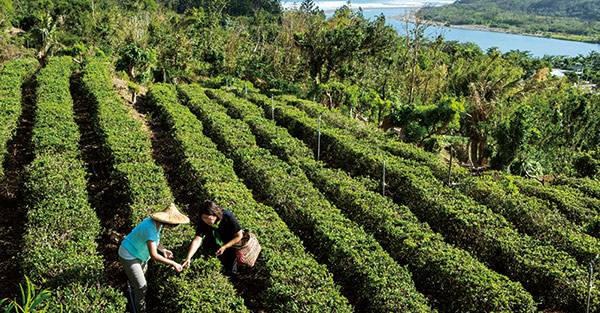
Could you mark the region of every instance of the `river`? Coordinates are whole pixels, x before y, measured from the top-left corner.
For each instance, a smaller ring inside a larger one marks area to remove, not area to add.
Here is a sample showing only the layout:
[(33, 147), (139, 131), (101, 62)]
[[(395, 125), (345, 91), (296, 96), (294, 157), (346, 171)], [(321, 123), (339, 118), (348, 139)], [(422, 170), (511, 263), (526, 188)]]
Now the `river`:
[[(581, 55), (586, 56), (593, 51), (600, 51), (600, 44), (595, 44), (520, 35), (497, 32), (484, 31), (459, 28), (431, 26), (427, 28), (426, 35), (431, 38), (435, 38), (441, 34), (447, 41), (472, 42), (481, 47), (484, 52), (489, 48), (495, 47), (503, 53), (513, 50), (529, 51), (533, 57), (542, 57), (546, 55), (559, 55), (571, 57)], [(392, 18), (394, 16), (404, 15), (408, 12), (424, 5), (436, 5), (452, 4), (454, 0), (438, 1), (408, 0), (356, 0), (351, 2), (351, 7), (357, 9), (361, 6), (365, 17), (370, 18), (384, 14), (387, 23), (395, 28), (402, 35), (406, 33), (406, 23)], [(327, 16), (331, 16), (334, 10), (347, 3), (342, 1), (319, 0), (314, 2), (318, 7), (326, 12)], [(299, 7), (300, 2), (282, 1), (283, 8)]]

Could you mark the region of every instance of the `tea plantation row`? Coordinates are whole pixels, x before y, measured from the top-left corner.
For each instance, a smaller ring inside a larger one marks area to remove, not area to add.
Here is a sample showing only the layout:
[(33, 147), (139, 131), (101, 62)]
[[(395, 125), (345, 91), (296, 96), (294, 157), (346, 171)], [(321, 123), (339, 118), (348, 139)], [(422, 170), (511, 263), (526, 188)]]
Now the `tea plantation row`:
[(262, 110), (248, 101), (236, 98), (229, 94), (216, 90), (207, 90), (208, 94), (228, 109), (229, 115), (242, 119), (248, 124), (260, 145), (264, 146), (282, 159), (303, 169), (312, 183), (316, 186), (351, 219), (362, 226), (375, 237), (398, 262), (408, 265), (413, 275), (416, 285), (436, 302), (440, 311), (451, 312), (484, 311), (491, 312), (526, 312), (533, 311), (535, 307), (532, 298), (521, 286), (490, 270), (466, 252), (455, 248), (444, 242), (442, 237), (431, 230), (427, 224), (420, 223), (406, 206), (400, 206), (377, 193), (367, 190), (363, 184), (342, 171), (325, 168), (321, 162), (315, 161), (312, 151), (299, 140), (290, 136), (287, 130), (264, 118)]
[[(367, 175), (380, 175), (383, 171), (383, 161), (386, 160), (386, 180), (392, 197), (399, 203), (406, 204), (421, 220), (429, 223), (434, 230), (443, 234), (448, 241), (468, 251), (496, 271), (522, 283), (542, 307), (558, 307), (565, 311), (578, 310), (585, 307), (587, 274), (587, 264), (580, 264), (567, 254), (559, 251), (545, 242), (537, 240), (516, 231), (515, 227), (501, 216), (480, 205), (457, 191), (444, 186), (432, 173), (430, 169), (419, 162), (401, 159), (390, 154), (376, 145), (364, 143), (344, 129), (322, 127), (321, 132), (321, 151), (331, 165), (342, 168), (354, 174)], [(291, 134), (299, 138), (316, 151), (317, 135), (319, 130), (318, 121), (295, 108), (279, 101), (274, 104), (274, 117), (277, 122), (287, 128)], [(248, 98), (263, 108), (270, 115), (272, 111), (272, 100), (259, 94), (249, 93)]]
[[(437, 156), (388, 138), (380, 132), (309, 101), (283, 95), (274, 99), (252, 91), (233, 90), (239, 97), (222, 90), (205, 89), (195, 85), (174, 86), (158, 84), (150, 87), (147, 104), (174, 142), (173, 151), (166, 152), (177, 167), (176, 172), (193, 200), (175, 199), (163, 168), (156, 163), (150, 132), (112, 88), (110, 63), (92, 56), (83, 62), (80, 91), (87, 105), (113, 190), (118, 189), (126, 226), (130, 230), (151, 213), (174, 201), (186, 213), (191, 202), (211, 198), (235, 213), (244, 228), (254, 231), (264, 248), (252, 273), (251, 292), (237, 293), (235, 284), (221, 274), (221, 264), (213, 257), (199, 253), (188, 270), (177, 276), (171, 267), (153, 263), (150, 278), (163, 312), (249, 312), (244, 300), (251, 300), (253, 308), (271, 312), (524, 312), (551, 309), (569, 312), (584, 311), (587, 298), (587, 264), (598, 256), (598, 217), (600, 187), (593, 181), (559, 178), (549, 186), (541, 186), (526, 180), (497, 173), (483, 179), (470, 177), (464, 169), (453, 169), (454, 179), (462, 183), (455, 189), (446, 186), (447, 167)], [(68, 83), (79, 67), (70, 58), (54, 58), (38, 73), (35, 61), (11, 61), (0, 71), (0, 123), (0, 161), (4, 161), (7, 143), (15, 134), (21, 112), (21, 85), (34, 75), (37, 99), (31, 148), (36, 158), (25, 168), (22, 205), (28, 210), (20, 265), (36, 285), (54, 290), (53, 307), (63, 306), (67, 312), (124, 312), (126, 295), (110, 284), (98, 240), (103, 231), (88, 192), (89, 165), (83, 161), (80, 136)], [(194, 230), (188, 225), (164, 232), (163, 243), (178, 256), (185, 255)], [(371, 183), (382, 176), (385, 161), (387, 197), (381, 196), (381, 186)], [(598, 290), (592, 289), (591, 312), (600, 309)], [(317, 148), (325, 162), (315, 159)]]

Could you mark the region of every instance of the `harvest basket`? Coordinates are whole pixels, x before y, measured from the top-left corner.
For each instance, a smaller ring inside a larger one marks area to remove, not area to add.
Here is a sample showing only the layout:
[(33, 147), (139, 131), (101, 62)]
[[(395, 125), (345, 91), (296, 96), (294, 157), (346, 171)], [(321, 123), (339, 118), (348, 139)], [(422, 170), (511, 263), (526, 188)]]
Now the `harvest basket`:
[(253, 233), (245, 232), (244, 231), (242, 240), (238, 244), (234, 245), (236, 256), (238, 262), (247, 266), (252, 267), (254, 264), (262, 248), (261, 247), (256, 237)]

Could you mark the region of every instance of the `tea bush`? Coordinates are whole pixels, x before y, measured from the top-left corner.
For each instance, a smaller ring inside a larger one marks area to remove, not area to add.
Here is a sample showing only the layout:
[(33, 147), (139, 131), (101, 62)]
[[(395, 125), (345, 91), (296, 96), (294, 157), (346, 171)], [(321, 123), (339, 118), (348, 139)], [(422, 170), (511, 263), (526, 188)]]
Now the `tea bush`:
[[(558, 307), (570, 310), (585, 307), (583, 294), (586, 292), (587, 270), (564, 252), (560, 252), (543, 242), (538, 241), (517, 232), (511, 224), (501, 217), (458, 192), (442, 185), (429, 169), (418, 162), (396, 158), (375, 146), (358, 142), (356, 138), (334, 128), (322, 127), (321, 150), (331, 164), (356, 174), (367, 175), (382, 175), (384, 157), (386, 161), (386, 180), (389, 192), (396, 202), (405, 204), (423, 221), (427, 221), (434, 230), (443, 234), (448, 242), (452, 243), (468, 251), (493, 269), (524, 285), (542, 307)], [(275, 120), (286, 128), (294, 136), (301, 139), (315, 151), (318, 122), (292, 106), (279, 102), (275, 110)], [(266, 113), (271, 111), (270, 99), (256, 94), (250, 94), (248, 98), (263, 108)], [(592, 307), (598, 307), (598, 294), (592, 291)]]
[[(152, 212), (160, 210), (175, 200), (169, 188), (163, 169), (154, 163), (152, 156), (152, 149), (149, 137), (143, 132), (141, 123), (133, 119), (129, 110), (113, 89), (107, 64), (101, 58), (89, 58), (84, 69), (83, 83), (95, 110), (95, 127), (103, 142), (101, 144), (106, 157), (112, 163), (112, 175), (117, 184), (123, 188), (128, 199), (128, 207), (130, 214), (128, 225), (132, 229)], [(200, 255), (196, 260), (196, 264), (181, 275), (177, 275), (171, 267), (163, 264), (151, 265), (150, 284), (157, 287), (162, 312), (247, 312), (242, 299), (236, 294), (232, 285), (220, 272), (220, 264), (211, 258)], [(194, 234), (192, 227), (186, 225), (170, 230), (162, 236), (163, 245), (171, 249), (176, 256), (184, 256)]]
[(354, 223), (348, 220), (314, 188), (299, 168), (290, 166), (273, 156), (267, 151), (256, 146), (254, 138), (247, 125), (240, 121), (231, 119), (215, 103), (201, 100), (187, 103), (191, 109), (202, 121), (208, 136), (214, 140), (224, 154), (233, 159), (236, 171), (265, 202), (277, 209), (279, 214), (289, 227), (304, 240), (305, 244), (318, 260), (327, 264), (337, 282), (342, 286), (343, 294), (353, 301), (358, 311), (415, 311), (424, 312), (431, 311), (423, 296), (414, 289), (414, 285), (406, 268), (398, 265), (375, 241), (371, 236)]
[(126, 299), (122, 294), (107, 285), (106, 273), (102, 256), (98, 254), (96, 238), (100, 235), (101, 230), (98, 218), (88, 202), (86, 172), (79, 150), (79, 132), (73, 116), (73, 104), (69, 90), (69, 80), (72, 62), (69, 57), (51, 59), (49, 63), (38, 75), (37, 106), (34, 122), (32, 148), (35, 159), (26, 168), (24, 190), (27, 218), (20, 261), (25, 273), (35, 284), (54, 291), (50, 307), (56, 311), (62, 306), (66, 312), (124, 312)]
[[(179, 172), (188, 184), (187, 189), (199, 199), (212, 199), (225, 208), (232, 211), (246, 230), (251, 229), (257, 236), (263, 249), (255, 267), (260, 277), (265, 280), (264, 290), (255, 290), (257, 298), (261, 299), (262, 304), (269, 312), (349, 312), (354, 311), (347, 301), (339, 292), (339, 288), (334, 283), (330, 273), (305, 252), (301, 242), (287, 227), (272, 208), (255, 202), (250, 191), (236, 175), (231, 161), (224, 156), (208, 138), (204, 137), (202, 123), (184, 106), (179, 104), (175, 94), (168, 85), (155, 85), (150, 88), (150, 101), (158, 114), (167, 126), (176, 143), (176, 153), (181, 165)], [(181, 88), (192, 98), (197, 99), (193, 89)]]
[(0, 73), (0, 181), (4, 176), (3, 164), (7, 153), (7, 143), (16, 133), (19, 118), (22, 113), (22, 85), (33, 75), (34, 71), (38, 68), (39, 64), (35, 59), (16, 59), (5, 64)]
[(373, 234), (378, 241), (399, 263), (408, 265), (415, 278), (415, 283), (425, 294), (430, 295), (440, 311), (451, 312), (481, 311), (508, 312), (535, 312), (535, 305), (533, 300), (520, 284), (512, 282), (504, 276), (492, 271), (463, 250), (459, 250), (444, 242), (442, 237), (431, 230), (427, 224), (420, 223), (407, 207), (397, 205), (387, 198), (366, 189), (361, 182), (352, 178), (343, 171), (324, 168), (321, 162), (315, 161), (312, 151), (299, 140), (290, 136), (286, 129), (275, 125), (272, 121), (263, 118), (263, 111), (253, 104), (221, 91), (207, 90), (208, 94), (227, 109), (230, 116), (244, 120), (250, 127), (259, 145), (267, 148), (274, 154), (291, 164), (300, 166), (305, 172), (307, 177), (347, 216)]

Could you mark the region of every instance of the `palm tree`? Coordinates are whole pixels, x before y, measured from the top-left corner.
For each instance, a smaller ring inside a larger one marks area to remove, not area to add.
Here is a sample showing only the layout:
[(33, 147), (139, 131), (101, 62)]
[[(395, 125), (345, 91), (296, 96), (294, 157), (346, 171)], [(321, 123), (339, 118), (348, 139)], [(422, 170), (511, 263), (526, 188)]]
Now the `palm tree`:
[(522, 70), (503, 59), (499, 51), (494, 51), (481, 57), (477, 63), (471, 62), (472, 66), (467, 67), (462, 81), (467, 84), (468, 95), (470, 102), (467, 110), (469, 123), (468, 128), (470, 160), (472, 166), (479, 167), (487, 164), (486, 155), (487, 136), (500, 117), (508, 113), (512, 105), (523, 91)]

